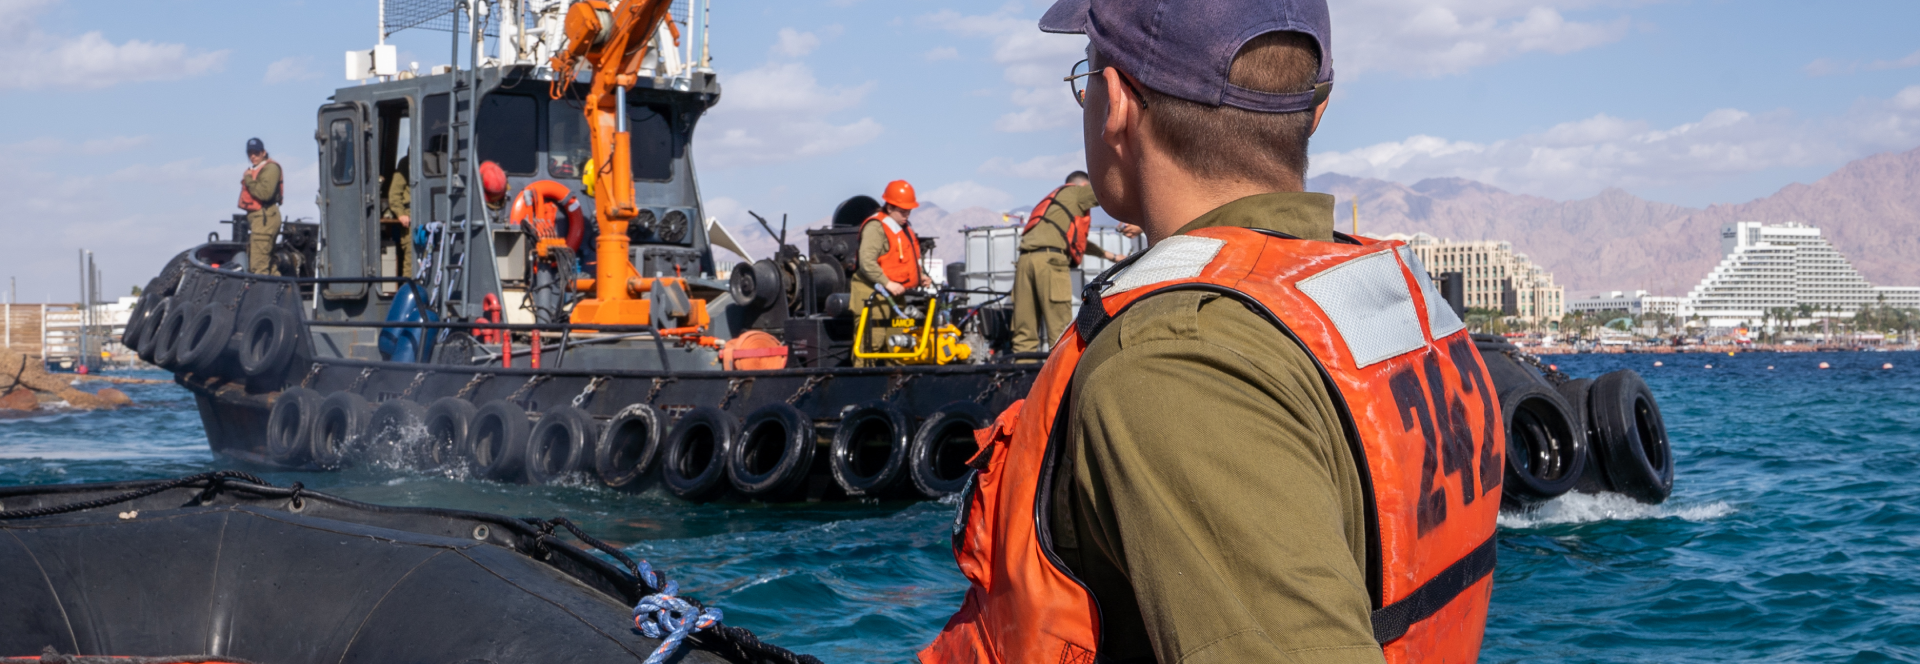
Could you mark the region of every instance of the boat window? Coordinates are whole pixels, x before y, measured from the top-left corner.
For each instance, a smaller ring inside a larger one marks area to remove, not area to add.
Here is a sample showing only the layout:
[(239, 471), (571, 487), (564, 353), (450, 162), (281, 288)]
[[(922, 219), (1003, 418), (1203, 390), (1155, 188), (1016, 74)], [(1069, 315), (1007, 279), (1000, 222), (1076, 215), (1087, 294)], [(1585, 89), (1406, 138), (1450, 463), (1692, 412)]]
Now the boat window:
[[(628, 118), (632, 174), (635, 180), (666, 180), (671, 178), (673, 161), (679, 150), (667, 108), (645, 104), (630, 104)], [(570, 104), (558, 103), (549, 108), (549, 138), (548, 175), (567, 179), (580, 177), (579, 170), (592, 156), (584, 115)]]
[(424, 96), (421, 108), (421, 123), (425, 145), (421, 166), (423, 177), (444, 177), (446, 173), (449, 117), (449, 98), (446, 93)]
[(331, 153), (330, 174), (334, 185), (347, 185), (352, 183), (354, 178), (355, 138), (352, 121), (348, 119), (334, 119), (329, 126), (329, 144)]
[(579, 179), (580, 170), (591, 157), (591, 150), (584, 117), (576, 102), (570, 100), (551, 104), (549, 110), (549, 138), (547, 171), (550, 177)]
[(634, 180), (669, 180), (672, 175), (672, 164), (674, 156), (674, 136), (667, 108), (640, 104), (630, 105), (628, 117), (630, 138), (631, 166)]
[(533, 96), (495, 93), (483, 97), (478, 114), (477, 137), (479, 158), (483, 161), (493, 161), (508, 173), (530, 175), (536, 171), (538, 166), (536, 100)]

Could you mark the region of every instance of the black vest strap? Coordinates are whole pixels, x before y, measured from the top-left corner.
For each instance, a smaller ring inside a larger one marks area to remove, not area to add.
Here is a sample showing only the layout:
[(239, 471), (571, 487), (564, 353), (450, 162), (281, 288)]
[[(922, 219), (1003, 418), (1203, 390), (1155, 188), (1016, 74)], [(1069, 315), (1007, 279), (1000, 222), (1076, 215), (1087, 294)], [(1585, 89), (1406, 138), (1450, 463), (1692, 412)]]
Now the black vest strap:
[(1385, 644), (1400, 638), (1415, 624), (1433, 616), (1458, 596), (1494, 570), (1496, 561), (1496, 537), (1489, 537), (1485, 542), (1404, 598), (1372, 612), (1371, 621), (1376, 641)]

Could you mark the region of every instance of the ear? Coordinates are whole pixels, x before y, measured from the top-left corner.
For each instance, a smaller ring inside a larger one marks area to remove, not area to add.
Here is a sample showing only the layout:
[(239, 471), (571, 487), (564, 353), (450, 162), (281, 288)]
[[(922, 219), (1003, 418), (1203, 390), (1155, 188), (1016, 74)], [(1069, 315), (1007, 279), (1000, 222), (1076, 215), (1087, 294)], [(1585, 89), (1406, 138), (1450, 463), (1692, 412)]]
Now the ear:
[(1120, 156), (1123, 161), (1131, 158), (1139, 129), (1140, 113), (1139, 101), (1133, 94), (1133, 89), (1125, 81), (1117, 69), (1110, 66), (1100, 72), (1105, 84), (1106, 118), (1101, 136), (1116, 156)]
[(1313, 109), (1313, 120), (1308, 135), (1312, 135), (1318, 128), (1331, 100), (1330, 95), (1329, 98), (1324, 100), (1317, 106)]

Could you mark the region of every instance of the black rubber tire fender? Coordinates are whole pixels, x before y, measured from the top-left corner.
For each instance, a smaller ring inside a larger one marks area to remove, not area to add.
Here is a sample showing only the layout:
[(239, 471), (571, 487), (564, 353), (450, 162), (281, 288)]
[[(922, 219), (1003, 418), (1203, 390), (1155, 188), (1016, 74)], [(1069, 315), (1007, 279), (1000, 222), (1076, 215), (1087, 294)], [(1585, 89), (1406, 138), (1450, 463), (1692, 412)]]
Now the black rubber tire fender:
[(298, 314), (284, 307), (269, 305), (257, 308), (238, 329), (239, 341), (239, 359), (242, 370), (250, 377), (264, 376), (284, 368), (293, 355), (300, 336), (300, 319)]
[(1503, 487), (1503, 503), (1518, 508), (1552, 500), (1570, 491), (1579, 479), (1587, 458), (1583, 439), (1575, 435), (1571, 409), (1558, 393), (1539, 383), (1530, 382), (1505, 387), (1498, 395), (1506, 430), (1506, 464)]
[(887, 401), (878, 400), (848, 408), (832, 438), (830, 467), (836, 482), (849, 496), (882, 496), (895, 488), (907, 475), (907, 458), (912, 430), (907, 415), (898, 407)]
[(304, 387), (292, 387), (281, 392), (274, 400), (270, 410), (266, 436), (266, 456), (268, 461), (279, 466), (291, 468), (301, 467), (309, 461), (309, 449), (308, 438), (324, 397), (315, 391)]
[(154, 364), (170, 371), (176, 369), (176, 349), (186, 322), (196, 315), (201, 305), (190, 302), (183, 302), (176, 300), (155, 332), (157, 338), (154, 354)]
[(160, 282), (159, 276), (151, 280), (143, 290), (123, 329), (121, 342), (125, 347), (137, 349), (145, 333), (147, 320), (159, 301), (166, 296), (158, 293), (156, 287)]
[(372, 407), (365, 398), (356, 393), (342, 391), (328, 395), (322, 403), (308, 438), (309, 459), (317, 466), (327, 469), (343, 468), (358, 455), (364, 443), (368, 423), (371, 419)]
[(726, 458), (727, 474), (733, 487), (750, 498), (765, 501), (783, 500), (803, 488), (814, 464), (818, 442), (811, 418), (794, 406), (783, 402), (774, 402), (756, 409), (743, 418), (739, 436)]
[(171, 297), (162, 297), (157, 302), (154, 308), (141, 323), (142, 330), (134, 348), (141, 359), (149, 363), (157, 364), (156, 353), (159, 343), (160, 335), (157, 330), (172, 307)]
[(1593, 431), (1590, 407), (1590, 392), (1594, 381), (1590, 378), (1577, 378), (1558, 385), (1555, 389), (1568, 404), (1573, 420), (1576, 435), (1582, 437), (1585, 442), (1587, 460), (1573, 490), (1582, 493), (1599, 493), (1612, 491), (1611, 481), (1605, 476), (1604, 465), (1598, 457), (1597, 434)]
[(548, 409), (533, 427), (526, 446), (525, 473), (527, 481), (532, 484), (551, 484), (587, 469), (599, 438), (601, 425), (594, 417), (582, 409), (568, 405)]
[(394, 399), (379, 404), (371, 413), (366, 429), (362, 448), (370, 459), (410, 468), (420, 468), (421, 448), (426, 446), (425, 424), (426, 407), (407, 399)]
[(1589, 401), (1594, 425), (1596, 450), (1594, 457), (1603, 464), (1614, 491), (1648, 504), (1660, 504), (1671, 495), (1674, 478), (1674, 464), (1668, 433), (1654, 395), (1638, 374), (1632, 370), (1620, 370), (1600, 376), (1592, 386)]
[(437, 399), (427, 407), (423, 422), (426, 437), (421, 446), (421, 468), (426, 469), (447, 467), (467, 457), (465, 447), (469, 425), (476, 412), (476, 407), (464, 399), (449, 396)]
[(914, 487), (926, 498), (939, 498), (960, 492), (966, 485), (974, 470), (965, 464), (979, 451), (974, 432), (992, 425), (993, 417), (988, 409), (972, 401), (958, 401), (941, 407), (928, 416), (915, 433), (908, 453), (908, 472)]
[(635, 490), (641, 488), (650, 473), (658, 468), (657, 462), (665, 434), (664, 416), (649, 404), (637, 403), (623, 408), (604, 428), (595, 448), (593, 465), (595, 473), (603, 485), (620, 490)]
[(480, 406), (468, 426), (466, 448), (473, 466), (485, 478), (503, 482), (521, 482), (525, 475), (526, 448), (531, 426), (527, 411), (518, 404), (497, 398)]
[(737, 439), (740, 428), (740, 419), (714, 406), (700, 406), (686, 413), (675, 424), (660, 453), (662, 483), (675, 495), (687, 500), (702, 501), (714, 499), (723, 494), (729, 486), (726, 469), (729, 452)]
[(216, 368), (233, 335), (233, 310), (221, 304), (213, 304), (202, 308), (183, 326), (180, 339), (176, 343), (176, 363), (184, 370), (196, 373), (208, 373)]

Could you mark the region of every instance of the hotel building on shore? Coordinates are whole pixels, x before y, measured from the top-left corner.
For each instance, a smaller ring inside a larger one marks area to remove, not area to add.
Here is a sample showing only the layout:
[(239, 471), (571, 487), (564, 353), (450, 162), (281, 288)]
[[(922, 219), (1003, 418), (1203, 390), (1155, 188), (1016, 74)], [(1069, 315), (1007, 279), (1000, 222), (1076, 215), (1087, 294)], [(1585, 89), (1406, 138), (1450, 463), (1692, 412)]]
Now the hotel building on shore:
[[(1653, 296), (1644, 291), (1616, 292), (1572, 302), (1568, 309), (1579, 312), (1622, 311), (1635, 316), (1654, 314), (1696, 319), (1709, 328), (1758, 327), (1766, 323), (1784, 323), (1791, 318), (1796, 326), (1826, 317), (1849, 318), (1866, 306), (1920, 309), (1920, 287), (1877, 287), (1870, 284), (1816, 228), (1796, 222), (1778, 224), (1744, 221), (1723, 228), (1721, 235), (1722, 260), (1684, 297)], [(1801, 304), (1811, 307), (1811, 315), (1801, 312)]]
[(1405, 241), (1435, 279), (1446, 273), (1460, 273), (1463, 277), (1465, 306), (1471, 309), (1492, 309), (1531, 323), (1559, 323), (1564, 313), (1564, 288), (1555, 285), (1552, 275), (1543, 268), (1532, 263), (1526, 254), (1514, 252), (1510, 242), (1493, 240), (1464, 242), (1438, 239), (1423, 232), (1410, 235), (1395, 233), (1380, 238)]
[[(1793, 316), (1803, 322), (1821, 317), (1850, 318), (1863, 307), (1920, 308), (1920, 287), (1874, 287), (1851, 264), (1817, 229), (1795, 221), (1776, 225), (1745, 220), (1723, 228), (1721, 236), (1722, 259), (1682, 300), (1680, 315), (1702, 319), (1709, 328), (1757, 326), (1782, 310), (1795, 310)], [(1812, 317), (1799, 312), (1800, 305), (1812, 306)]]

